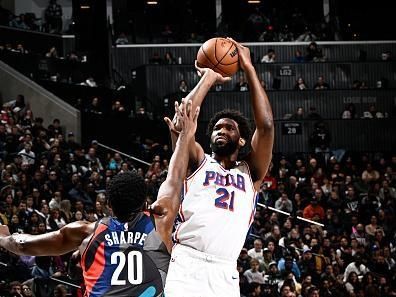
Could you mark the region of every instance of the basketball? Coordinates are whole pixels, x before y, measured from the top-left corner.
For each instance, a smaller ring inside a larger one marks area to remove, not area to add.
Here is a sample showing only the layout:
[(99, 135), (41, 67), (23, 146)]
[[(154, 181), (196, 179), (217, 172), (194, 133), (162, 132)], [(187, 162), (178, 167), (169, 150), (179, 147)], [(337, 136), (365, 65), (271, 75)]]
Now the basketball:
[(197, 55), (197, 64), (199, 67), (210, 68), (219, 73), (225, 77), (234, 75), (238, 71), (239, 67), (239, 58), (237, 49), (234, 43), (228, 39), (222, 38), (213, 38), (206, 41), (200, 48)]

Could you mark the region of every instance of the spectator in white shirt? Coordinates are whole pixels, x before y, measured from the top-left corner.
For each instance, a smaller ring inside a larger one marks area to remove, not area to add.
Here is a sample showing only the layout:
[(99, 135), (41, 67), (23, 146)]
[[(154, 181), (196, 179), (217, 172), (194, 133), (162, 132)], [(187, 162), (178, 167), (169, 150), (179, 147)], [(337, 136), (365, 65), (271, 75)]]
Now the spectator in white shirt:
[(267, 54), (262, 57), (261, 62), (262, 63), (274, 63), (276, 59), (276, 55), (274, 50), (272, 49), (268, 49)]
[(34, 165), (35, 161), (35, 154), (32, 150), (31, 152), (31, 144), (29, 143), (25, 143), (24, 145), (24, 149), (17, 153), (22, 157), (22, 163), (26, 163), (30, 165)]
[(252, 259), (256, 259), (260, 262), (262, 262), (264, 261), (263, 252), (263, 245), (261, 239), (255, 239), (254, 243), (254, 247), (252, 249), (248, 250), (248, 257), (249, 255)]

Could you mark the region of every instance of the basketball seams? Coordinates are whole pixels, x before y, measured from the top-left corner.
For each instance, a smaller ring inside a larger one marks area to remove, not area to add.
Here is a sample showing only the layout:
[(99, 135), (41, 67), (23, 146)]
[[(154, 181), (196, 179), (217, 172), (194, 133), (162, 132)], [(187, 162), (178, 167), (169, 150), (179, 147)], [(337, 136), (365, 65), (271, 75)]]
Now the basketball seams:
[[(220, 60), (217, 57), (217, 43), (219, 39), (224, 39), (222, 38), (217, 38), (215, 44), (215, 59), (217, 60), (217, 64), (215, 66), (216, 69), (218, 65), (222, 63), (221, 62), (227, 55), (234, 44), (233, 42), (232, 44), (232, 41), (230, 46), (223, 56)], [(228, 65), (226, 64), (221, 64), (224, 65)]]
[(225, 63), (220, 63), (217, 65), (221, 65), (226, 66), (232, 65), (239, 62), (239, 60), (236, 61), (231, 63), (223, 64)]
[[(201, 48), (201, 49), (208, 62), (210, 62), (212, 65), (212, 67), (207, 67), (213, 69), (213, 68), (217, 68), (216, 67), (211, 60), (205, 51), (202, 45)], [(205, 66), (207, 66), (206, 64)]]

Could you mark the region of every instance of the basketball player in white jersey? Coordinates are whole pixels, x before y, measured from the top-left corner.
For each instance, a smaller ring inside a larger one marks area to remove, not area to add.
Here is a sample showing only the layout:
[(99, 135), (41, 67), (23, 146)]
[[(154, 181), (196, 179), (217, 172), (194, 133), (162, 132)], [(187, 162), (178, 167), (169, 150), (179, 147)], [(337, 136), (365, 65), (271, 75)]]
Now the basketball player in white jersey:
[[(165, 289), (165, 297), (212, 297), (239, 297), (239, 275), (236, 269), (236, 261), (245, 241), (246, 236), (254, 217), (257, 192), (267, 171), (272, 155), (274, 128), (272, 112), (268, 98), (260, 83), (251, 61), (249, 49), (232, 40), (236, 44), (239, 55), (240, 68), (245, 72), (249, 86), (256, 128), (251, 139), (248, 121), (238, 111), (223, 111), (214, 115), (208, 126), (208, 132), (210, 139), (211, 155), (205, 154), (201, 145), (194, 141), (189, 142), (189, 164), (192, 174), (186, 178), (184, 185), (184, 194), (179, 211), (180, 221), (173, 235), (174, 243)], [(223, 83), (229, 80), (210, 69), (196, 67), (202, 79), (186, 98), (192, 100), (194, 109), (201, 104), (210, 88), (216, 83)], [(170, 128), (173, 144), (178, 136), (178, 122), (177, 114), (172, 122), (169, 118), (165, 119)], [(251, 150), (244, 159), (238, 159), (239, 150), (246, 145), (250, 140)]]

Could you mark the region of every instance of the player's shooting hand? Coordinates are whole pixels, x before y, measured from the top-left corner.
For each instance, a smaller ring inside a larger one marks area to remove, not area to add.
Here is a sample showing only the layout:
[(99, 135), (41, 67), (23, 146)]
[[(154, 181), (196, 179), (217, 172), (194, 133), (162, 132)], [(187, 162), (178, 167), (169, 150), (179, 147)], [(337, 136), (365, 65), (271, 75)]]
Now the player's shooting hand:
[(227, 37), (227, 39), (233, 42), (237, 48), (238, 50), (239, 60), (240, 68), (245, 71), (248, 66), (252, 66), (251, 56), (250, 55), (250, 49), (244, 46), (240, 43), (229, 37)]
[(231, 81), (231, 77), (225, 77), (220, 74), (209, 68), (207, 68), (199, 67), (196, 60), (195, 61), (195, 67), (199, 76), (202, 77), (206, 74), (211, 76), (216, 84), (222, 84), (226, 82)]
[(9, 229), (7, 225), (0, 225), (0, 237), (5, 237), (10, 235)]
[(181, 128), (181, 135), (186, 135), (184, 136), (190, 137), (194, 136), (196, 131), (197, 125), (197, 121), (200, 109), (198, 106), (195, 110), (192, 110), (192, 101), (188, 100), (186, 103), (184, 98), (182, 102), (181, 108), (177, 109), (177, 117), (178, 117)]

